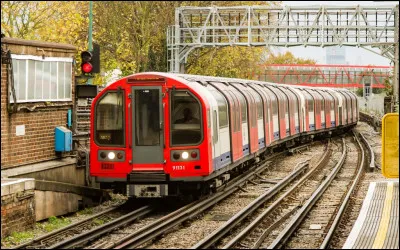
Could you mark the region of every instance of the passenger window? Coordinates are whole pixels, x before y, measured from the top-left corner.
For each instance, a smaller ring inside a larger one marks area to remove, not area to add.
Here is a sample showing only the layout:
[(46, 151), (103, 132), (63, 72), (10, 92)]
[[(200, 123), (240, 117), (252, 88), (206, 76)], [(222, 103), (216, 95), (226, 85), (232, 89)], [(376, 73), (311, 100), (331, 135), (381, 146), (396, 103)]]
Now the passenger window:
[(276, 97), (274, 93), (267, 88), (265, 88), (266, 91), (271, 100), (272, 112), (273, 115), (277, 115), (278, 113), (278, 105)]
[(174, 91), (171, 100), (171, 139), (172, 145), (194, 145), (200, 143), (202, 139), (201, 122), (201, 112), (200, 103), (190, 92), (186, 91)]
[(218, 136), (217, 121), (217, 113), (214, 109), (213, 116), (213, 124), (214, 122), (213, 131), (213, 142), (214, 144), (218, 142)]
[(235, 130), (236, 132), (241, 130), (240, 121), (240, 103), (238, 98), (230, 91), (229, 92), (234, 100), (235, 100), (235, 118), (236, 130)]
[(325, 103), (324, 96), (323, 95), (319, 93), (319, 94), (321, 97), (320, 96), (321, 100), (321, 110), (325, 111)]
[(250, 110), (252, 114), (252, 121), (253, 127), (257, 126), (257, 112), (256, 107), (257, 109), (257, 104), (255, 100), (251, 94), (250, 99), (252, 99), (253, 104), (251, 109)]
[(225, 98), (220, 92), (210, 85), (207, 86), (207, 87), (212, 95), (216, 98), (218, 104), (219, 122), (219, 128), (223, 128), (228, 126), (228, 120), (229, 122), (228, 115), (228, 104)]
[(242, 123), (248, 122), (247, 121), (247, 105), (246, 101), (244, 97), (241, 93), (237, 92), (237, 95), (239, 99), (241, 107), (241, 113)]
[(207, 110), (207, 123), (209, 129), (211, 126), (210, 110)]
[(238, 126), (239, 120), (239, 111), (238, 102), (236, 98), (231, 92), (232, 91), (228, 90), (227, 89), (226, 94), (229, 95), (232, 101), (232, 105), (231, 110), (232, 108), (232, 115), (231, 113), (233, 120), (233, 130), (234, 132), (239, 131), (239, 124)]
[(259, 100), (259, 102), (257, 104), (257, 119), (262, 119), (263, 117), (263, 104), (261, 100)]
[(306, 98), (308, 108), (308, 112), (314, 112), (314, 103), (312, 95), (309, 94), (306, 90), (302, 90), (302, 91)]

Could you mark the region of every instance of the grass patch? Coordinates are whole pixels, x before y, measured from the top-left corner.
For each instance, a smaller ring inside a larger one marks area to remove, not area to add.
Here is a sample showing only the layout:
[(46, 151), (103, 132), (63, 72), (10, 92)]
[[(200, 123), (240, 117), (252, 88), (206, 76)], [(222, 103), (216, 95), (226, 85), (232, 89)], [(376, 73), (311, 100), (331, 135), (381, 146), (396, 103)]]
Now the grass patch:
[(68, 225), (71, 223), (71, 220), (67, 218), (62, 217), (60, 218), (54, 217), (56, 216), (52, 216), (48, 218), (48, 221), (40, 224), (38, 223), (35, 225), (46, 232), (50, 232), (52, 231)]
[(96, 218), (96, 219), (93, 220), (93, 222), (97, 225), (101, 225), (105, 223), (105, 221), (101, 219)]
[(5, 239), (2, 238), (1, 242), (2, 246), (7, 246), (5, 247), (12, 246), (22, 244), (28, 241), (33, 239), (38, 233), (42, 232), (47, 233), (65, 226), (69, 225), (71, 222), (71, 220), (63, 217), (59, 218), (52, 216), (53, 217), (49, 217), (47, 221), (42, 223), (36, 223), (35, 226), (34, 230), (30, 230), (21, 232), (12, 232), (10, 236), (3, 238)]
[(3, 239), (2, 240), (2, 245), (4, 244), (5, 246), (16, 245), (26, 241), (30, 240), (34, 238), (34, 232), (32, 231), (25, 231), (21, 232), (12, 232), (11, 235)]
[(89, 215), (93, 214), (93, 209), (91, 208), (86, 208), (82, 210), (77, 212), (77, 215)]

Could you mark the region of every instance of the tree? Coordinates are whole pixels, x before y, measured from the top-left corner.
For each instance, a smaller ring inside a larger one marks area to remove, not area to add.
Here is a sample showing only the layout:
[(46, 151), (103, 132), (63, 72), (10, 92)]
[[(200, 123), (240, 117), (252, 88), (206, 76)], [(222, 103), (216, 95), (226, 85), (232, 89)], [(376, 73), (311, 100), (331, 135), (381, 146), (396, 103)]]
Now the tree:
[(393, 73), (392, 75), (388, 77), (384, 80), (384, 84), (385, 88), (384, 89), (386, 96), (392, 96), (393, 94)]
[[(192, 74), (239, 78), (251, 78), (256, 73), (258, 73), (258, 68), (264, 48), (247, 47), (234, 45), (234, 46), (195, 49), (188, 57), (185, 67), (187, 73)], [(261, 1), (212, 1), (211, 5), (228, 7), (226, 6), (244, 6), (261, 5), (265, 6), (272, 5), (277, 5), (281, 4), (277, 2)], [(205, 6), (210, 6), (210, 4), (206, 2)]]
[[(253, 1), (156, 1), (112, 2), (94, 1), (93, 6), (93, 41), (99, 44), (101, 49), (101, 72), (110, 72), (120, 68), (123, 77), (137, 72), (154, 71), (167, 72), (166, 54), (167, 56), (166, 35), (167, 27), (175, 23), (175, 8), (182, 6), (207, 6), (270, 5), (279, 5), (281, 2)], [(87, 49), (88, 33), (88, 15), (89, 3), (85, 1), (32, 2), (12, 1), (2, 1), (1, 24), (6, 36), (19, 38), (71, 44), (77, 47), (76, 57), (77, 62), (75, 72), (79, 74), (79, 68), (80, 52)], [(186, 68), (188, 73), (196, 74), (246, 78), (264, 62), (263, 58), (264, 48), (256, 48), (233, 46), (232, 47), (195, 49), (189, 56)], [(104, 84), (104, 77), (96, 74), (95, 83)], [(292, 56), (292, 60), (296, 59)]]
[(5, 35), (9, 37), (16, 37), (24, 39), (34, 39), (36, 36), (36, 30), (44, 27), (47, 25), (48, 17), (53, 16), (57, 9), (61, 4), (60, 2), (18, 1), (1, 1), (1, 28)]
[(291, 52), (287, 51), (286, 53), (279, 53), (275, 55), (271, 53), (267, 56), (263, 62), (263, 65), (267, 66), (271, 64), (290, 64), (315, 65), (316, 61), (312, 59), (296, 58)]

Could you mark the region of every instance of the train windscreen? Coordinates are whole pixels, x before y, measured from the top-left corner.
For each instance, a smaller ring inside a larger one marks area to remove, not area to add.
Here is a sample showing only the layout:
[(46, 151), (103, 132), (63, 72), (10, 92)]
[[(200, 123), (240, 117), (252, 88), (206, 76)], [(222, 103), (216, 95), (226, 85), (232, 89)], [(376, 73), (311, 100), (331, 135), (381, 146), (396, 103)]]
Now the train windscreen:
[(95, 140), (96, 144), (103, 146), (124, 146), (124, 131), (123, 120), (124, 122), (123, 101), (124, 91), (120, 90), (115, 92), (109, 92), (105, 93), (97, 103), (95, 109)]
[(203, 137), (202, 134), (201, 110), (199, 101), (191, 94), (187, 91), (174, 91), (171, 100), (171, 143), (173, 146), (182, 145), (196, 145), (201, 142)]

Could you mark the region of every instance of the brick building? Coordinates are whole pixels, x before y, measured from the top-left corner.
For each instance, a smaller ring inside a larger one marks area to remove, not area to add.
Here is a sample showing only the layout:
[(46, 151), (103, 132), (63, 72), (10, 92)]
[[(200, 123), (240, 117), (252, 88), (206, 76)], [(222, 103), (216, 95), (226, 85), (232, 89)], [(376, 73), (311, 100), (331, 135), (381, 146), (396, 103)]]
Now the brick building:
[(74, 85), (73, 59), (75, 56), (76, 48), (72, 45), (43, 42), (9, 38), (1, 38), (2, 53), (1, 76), (1, 170), (5, 169), (40, 162), (59, 159), (54, 150), (54, 130), (56, 126), (66, 126), (68, 109), (73, 109)]
[(74, 95), (75, 87), (74, 60), (76, 53), (76, 48), (72, 45), (8, 38), (1, 38), (1, 47), (2, 51), (1, 62), (1, 174), (2, 222), (1, 233), (2, 237), (9, 235), (12, 231), (21, 231), (33, 226), (34, 222), (46, 218), (76, 211), (79, 203), (83, 198), (82, 193), (72, 191), (68, 185), (85, 186), (85, 168), (77, 166), (76, 152), (68, 152), (60, 154), (55, 153), (55, 128), (61, 126), (68, 127), (68, 113), (70, 109), (73, 114), (75, 99)]

